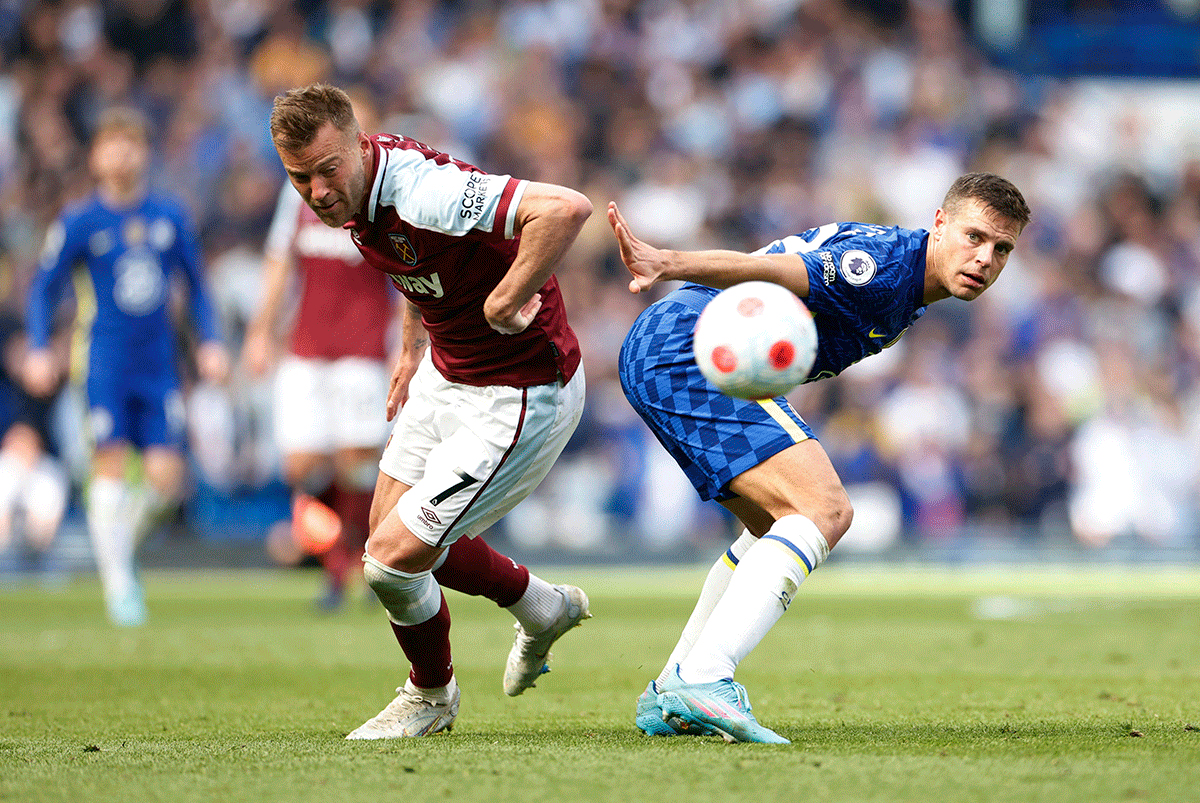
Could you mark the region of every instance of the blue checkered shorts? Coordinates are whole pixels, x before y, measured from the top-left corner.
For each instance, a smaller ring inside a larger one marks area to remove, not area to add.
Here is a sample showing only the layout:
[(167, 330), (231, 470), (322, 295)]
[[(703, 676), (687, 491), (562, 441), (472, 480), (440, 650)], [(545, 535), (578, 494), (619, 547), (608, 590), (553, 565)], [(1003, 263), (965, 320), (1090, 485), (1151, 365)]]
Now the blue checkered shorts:
[(702, 375), (694, 359), (692, 336), (700, 310), (717, 291), (690, 285), (674, 291), (642, 312), (627, 334), (619, 354), (619, 376), (625, 396), (683, 470), (703, 500), (732, 498), (727, 486), (734, 477), (794, 444), (816, 436), (784, 397), (761, 401), (748, 401), (724, 395)]

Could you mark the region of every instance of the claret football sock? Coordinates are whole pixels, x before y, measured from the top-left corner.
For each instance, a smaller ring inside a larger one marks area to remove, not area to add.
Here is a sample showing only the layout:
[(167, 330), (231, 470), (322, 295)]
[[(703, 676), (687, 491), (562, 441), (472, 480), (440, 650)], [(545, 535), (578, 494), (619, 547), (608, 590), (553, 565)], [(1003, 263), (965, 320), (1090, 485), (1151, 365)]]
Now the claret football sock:
[(472, 596), (482, 596), (492, 600), (499, 606), (507, 608), (518, 602), (525, 593), (529, 583), (530, 574), (527, 568), (491, 548), (481, 537), (462, 537), (443, 553), (441, 561), (432, 572), (435, 578), (441, 586)]
[(436, 614), (424, 622), (408, 626), (390, 623), (396, 638), (411, 665), (409, 678), (416, 687), (430, 690), (441, 689), (451, 682), (454, 674), (449, 636), (451, 617), (444, 595), (440, 595), (440, 606)]
[(453, 673), (449, 636), (451, 618), (444, 595), (429, 571), (411, 574), (394, 569), (366, 554), (364, 558), (364, 577), (376, 594), (386, 611), (396, 638), (412, 666), (411, 679), (416, 686), (423, 688), (438, 688), (447, 684)]

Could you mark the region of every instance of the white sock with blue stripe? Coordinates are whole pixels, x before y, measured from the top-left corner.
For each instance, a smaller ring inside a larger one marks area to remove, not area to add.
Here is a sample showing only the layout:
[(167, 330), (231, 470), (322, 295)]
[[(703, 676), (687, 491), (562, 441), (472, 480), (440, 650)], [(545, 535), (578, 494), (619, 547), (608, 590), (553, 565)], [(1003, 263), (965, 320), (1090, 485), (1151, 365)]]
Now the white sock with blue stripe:
[(714, 608), (694, 645), (680, 664), (680, 677), (686, 684), (705, 683), (732, 678), (738, 664), (753, 650), (786, 610), (804, 579), (825, 560), (829, 552), (827, 541), (811, 520), (799, 513), (779, 518), (767, 533), (744, 554), (732, 575), (727, 588)]
[(744, 555), (759, 540), (745, 529), (742, 534), (714, 564), (707, 575), (696, 604), (682, 633), (678, 642), (657, 679), (658, 684), (665, 682), (673, 673), (675, 665), (682, 662), (690, 652), (708, 620), (715, 606), (725, 593), (735, 569)]

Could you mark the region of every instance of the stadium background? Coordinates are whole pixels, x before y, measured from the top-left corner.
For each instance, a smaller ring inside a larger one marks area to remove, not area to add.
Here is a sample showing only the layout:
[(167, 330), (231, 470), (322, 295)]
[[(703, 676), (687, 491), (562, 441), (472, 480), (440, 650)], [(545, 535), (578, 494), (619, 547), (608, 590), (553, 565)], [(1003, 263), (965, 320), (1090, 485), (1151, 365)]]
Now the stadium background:
[[(407, 134), (488, 169), (578, 187), (600, 208), (615, 198), (643, 237), (664, 246), (752, 248), (833, 219), (925, 227), (952, 178), (974, 168), (1002, 173), (1022, 188), (1035, 215), (1001, 281), (977, 303), (939, 303), (893, 348), (831, 380), (795, 391), (793, 401), (817, 431), (856, 501), (856, 524), (835, 556), (1004, 561), (1034, 559), (1197, 562), (1200, 552), (1200, 2), (1035, 2), (768, 0), (472, 2), (67, 0), (0, 3), (0, 235), (3, 311), (14, 330), (46, 227), (64, 204), (90, 189), (83, 152), (101, 108), (126, 101), (147, 110), (157, 127), (153, 181), (187, 198), (200, 226), (232, 353), (257, 300), (262, 242), (283, 175), (266, 130), (272, 96), (291, 86), (325, 79), (372, 96), (392, 132)], [(718, 507), (703, 506), (624, 401), (614, 375), (617, 346), (646, 299), (629, 295), (607, 223), (595, 214), (559, 274), (586, 360), (590, 401), (578, 434), (540, 491), (491, 533), (497, 546), (529, 560), (663, 561), (708, 558), (728, 539), (730, 523)], [(266, 533), (286, 520), (287, 499), (270, 433), (270, 385), (238, 375), (229, 388), (190, 386), (195, 486), (182, 518), (145, 550), (150, 565), (267, 564)], [(56, 544), (50, 571), (75, 571), (89, 565), (81, 512), (76, 504)], [(55, 417), (59, 456), (81, 486), (85, 465), (67, 393)], [(21, 570), (23, 557), (14, 548), (0, 556), (0, 571)], [(7, 370), (20, 340), (6, 344)]]

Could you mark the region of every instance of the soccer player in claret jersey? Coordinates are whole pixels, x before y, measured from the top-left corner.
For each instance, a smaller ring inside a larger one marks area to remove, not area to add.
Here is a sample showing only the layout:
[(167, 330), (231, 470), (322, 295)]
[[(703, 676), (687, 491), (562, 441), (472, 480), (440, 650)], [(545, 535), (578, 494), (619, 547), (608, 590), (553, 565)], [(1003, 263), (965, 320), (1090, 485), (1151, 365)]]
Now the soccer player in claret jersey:
[(999, 176), (977, 173), (961, 176), (948, 191), (929, 231), (853, 223), (833, 223), (783, 238), (751, 254), (720, 250), (686, 252), (659, 250), (636, 238), (615, 203), (607, 211), (636, 294), (665, 279), (689, 282), (646, 309), (631, 327), (619, 355), (619, 374), (627, 398), (687, 474), (702, 499), (722, 502), (746, 528), (710, 571), (680, 639), (660, 673), (636, 701), (635, 723), (649, 735), (718, 734), (730, 742), (787, 742), (755, 720), (745, 689), (732, 679), (737, 666), (784, 613), (807, 575), (819, 566), (850, 525), (852, 510), (843, 485), (811, 430), (783, 397), (757, 402), (726, 397), (703, 377), (693, 357), (693, 333), (700, 311), (719, 289), (753, 279), (782, 284), (804, 299), (818, 327), (818, 353), (806, 382), (834, 376), (851, 364), (895, 342), (932, 302), (951, 297), (973, 301), (997, 279), (1031, 214), (1018, 189)]
[[(347, 585), (355, 577), (361, 578), (361, 558), (369, 527), (371, 504), (379, 457), (389, 430), (384, 406), (389, 382), (388, 337), (399, 295), (386, 274), (367, 266), (347, 231), (326, 226), (289, 183), (284, 183), (265, 245), (263, 293), (258, 312), (248, 328), (242, 354), (247, 370), (260, 377), (271, 368), (277, 327), (285, 316), (292, 275), (298, 279), (299, 291), (286, 353), (276, 367), (274, 390), (275, 439), (283, 455), (283, 474), (294, 493), (292, 529), (299, 545), (319, 558), (326, 574), (326, 591), (316, 602), (321, 611), (335, 611), (342, 605)], [(361, 96), (353, 101), (360, 122), (375, 120), (372, 106)]]
[[(30, 288), (26, 322), (30, 344), (25, 367), (26, 383), (32, 393), (44, 395), (56, 387), (60, 370), (48, 348), (54, 309), (77, 263), (84, 264), (94, 300), (86, 378), (88, 422), (94, 448), (87, 506), (88, 527), (111, 621), (120, 626), (136, 626), (146, 619), (146, 610), (134, 560), (137, 543), (182, 497), (186, 466), (182, 454), (185, 437), (185, 417), (170, 304), (173, 275), (181, 275), (186, 283), (193, 322), (200, 341), (196, 356), (199, 373), (208, 381), (224, 382), (229, 365), (206, 283), (198, 239), (180, 202), (150, 189), (147, 174), (150, 153), (148, 124), (139, 112), (123, 107), (103, 113), (92, 145), (90, 163), (98, 184), (96, 193), (81, 204), (66, 209), (48, 231), (40, 269)], [(126, 466), (135, 450), (141, 453), (145, 483), (128, 483)]]
[(489, 174), (404, 136), (362, 132), (345, 91), (320, 83), (277, 96), (271, 116), (271, 136), (292, 184), (325, 225), (346, 228), (368, 264), (387, 274), (405, 298), (400, 350), (386, 402), (388, 420), (396, 418), (374, 494), (363, 572), (382, 603), (412, 669), (393, 702), (346, 738), (373, 739), (423, 736), (451, 728), (461, 699), (454, 676), (449, 637), (450, 615), (440, 584), (495, 600), (515, 616), (517, 633), (505, 670), (504, 691), (511, 696), (524, 692), (545, 669), (551, 643), (589, 616), (587, 595), (574, 586), (549, 584), (474, 537), (508, 512), (542, 480), (578, 423), (583, 407), (584, 381), (577, 338), (569, 326), (554, 271), (592, 211), (588, 198), (569, 188)]

